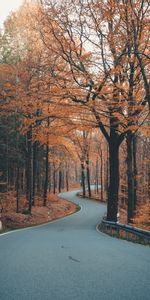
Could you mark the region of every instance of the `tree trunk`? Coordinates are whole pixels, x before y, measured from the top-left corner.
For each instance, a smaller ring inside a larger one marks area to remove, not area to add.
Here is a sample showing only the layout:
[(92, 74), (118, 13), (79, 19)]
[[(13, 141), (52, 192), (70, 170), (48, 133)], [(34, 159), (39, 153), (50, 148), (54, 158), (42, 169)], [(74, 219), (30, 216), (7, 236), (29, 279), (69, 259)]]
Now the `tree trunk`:
[(136, 198), (136, 182), (134, 170), (136, 173), (136, 159), (135, 155), (136, 155), (134, 142), (133, 140), (134, 138), (131, 132), (130, 131), (127, 135), (127, 173), (128, 191), (128, 223), (132, 222), (132, 220), (134, 216), (134, 212), (136, 204), (135, 202)]
[(30, 170), (30, 164), (29, 157), (29, 153), (27, 154), (26, 165), (26, 171), (25, 169), (26, 177), (26, 197), (29, 202), (30, 195), (29, 197), (30, 189), (30, 174), (29, 176)]
[(37, 160), (38, 162), (37, 155), (37, 150), (38, 152), (37, 142), (35, 141), (33, 145), (33, 199), (32, 203), (33, 207), (35, 203), (34, 204), (35, 191), (36, 187), (37, 171)]
[(58, 187), (59, 193), (61, 193), (62, 183), (62, 176), (61, 163), (60, 165), (59, 174), (59, 178)]
[(21, 172), (21, 177), (20, 188), (23, 194), (24, 190), (24, 167)]
[(106, 168), (105, 166), (106, 170), (106, 176), (105, 189), (107, 197), (107, 201), (109, 197), (109, 148), (107, 145), (107, 151), (106, 164)]
[(78, 183), (78, 173), (77, 164), (75, 162), (75, 182)]
[(56, 191), (56, 170), (55, 163), (53, 163), (53, 192), (55, 195)]
[(7, 193), (9, 189), (9, 149), (8, 138), (8, 134), (7, 136), (7, 144), (6, 153), (7, 151), (6, 160), (6, 175), (7, 189)]
[(85, 182), (85, 171), (84, 162), (81, 162), (81, 181), (83, 192), (83, 197), (87, 196), (86, 195)]
[(134, 210), (136, 210), (137, 198), (137, 163), (136, 158), (137, 148), (137, 144), (136, 146), (137, 140), (136, 135), (134, 135), (133, 138), (133, 162), (134, 178)]
[(51, 163), (49, 161), (49, 179), (48, 188), (50, 194), (51, 191)]
[(64, 181), (65, 175), (64, 169), (63, 167), (62, 174), (61, 187), (63, 190), (65, 185)]
[(44, 197), (43, 206), (46, 206), (47, 202), (47, 197), (48, 185), (49, 169), (49, 158), (48, 160), (49, 152), (49, 148), (48, 135), (47, 137), (46, 151), (46, 155), (45, 168), (45, 175), (44, 190), (44, 195), (43, 195)]
[(101, 156), (100, 157), (101, 162), (100, 169), (100, 177), (101, 179), (100, 178), (101, 186), (101, 201), (103, 201), (103, 160), (102, 153), (102, 149), (100, 149)]
[(69, 186), (68, 173), (68, 164), (66, 162), (66, 188), (68, 192), (69, 190)]
[(28, 201), (28, 209), (31, 214), (32, 207), (33, 195), (33, 152), (32, 135), (32, 128), (30, 125), (30, 128), (28, 132), (27, 133), (27, 140), (28, 148), (27, 171), (27, 188), (28, 190), (27, 189)]
[(109, 161), (110, 169), (109, 188), (108, 206), (107, 211), (107, 220), (117, 222), (118, 204), (118, 199), (119, 181), (119, 144), (113, 139), (111, 140), (109, 144)]
[(17, 169), (16, 184), (16, 213), (19, 213), (19, 166), (18, 164)]
[(148, 196), (150, 200), (150, 163), (148, 163)]
[(96, 194), (98, 194), (98, 158), (96, 161), (96, 175), (95, 182), (96, 188), (95, 191), (96, 189)]
[(90, 198), (91, 197), (91, 193), (90, 180), (90, 175), (89, 160), (89, 154), (87, 153), (86, 165), (87, 177), (88, 190), (88, 194)]

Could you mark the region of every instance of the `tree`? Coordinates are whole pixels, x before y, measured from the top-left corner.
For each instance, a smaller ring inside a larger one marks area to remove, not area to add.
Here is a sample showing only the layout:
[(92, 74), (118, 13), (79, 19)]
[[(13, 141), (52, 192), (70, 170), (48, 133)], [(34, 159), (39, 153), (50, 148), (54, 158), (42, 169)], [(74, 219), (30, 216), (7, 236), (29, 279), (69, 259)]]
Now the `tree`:
[[(134, 54), (134, 66), (130, 62), (133, 46), (129, 45), (129, 35), (134, 34), (128, 30), (126, 19), (127, 13), (130, 9), (130, 4), (123, 1), (119, 3), (115, 1), (100, 1), (82, 2), (77, 0), (72, 3), (71, 1), (64, 1), (60, 7), (58, 2), (56, 6), (50, 1), (41, 1), (43, 5), (45, 16), (43, 24), (43, 35), (44, 43), (53, 51), (61, 56), (67, 64), (73, 81), (73, 85), (74, 89), (69, 90), (68, 97), (76, 103), (80, 103), (92, 112), (99, 127), (108, 142), (109, 148), (109, 170), (110, 174), (109, 187), (108, 208), (107, 219), (117, 221), (119, 180), (119, 148), (127, 133), (131, 131), (130, 122), (126, 125), (126, 114), (127, 110), (132, 112), (131, 101), (131, 79), (128, 87), (128, 79), (123, 75), (130, 64), (132, 76), (132, 67), (137, 68), (137, 58)], [(55, 45), (50, 45), (48, 41), (48, 31), (50, 36), (52, 35), (55, 41)], [(143, 105), (143, 100), (138, 101), (138, 105)], [(84, 50), (90, 48), (90, 52)], [(139, 112), (137, 108), (136, 115)], [(64, 5), (66, 9), (62, 9)]]
[[(2, 53), (3, 63), (6, 59), (5, 51), (7, 48), (4, 41), (6, 40), (10, 50), (7, 54), (7, 64), (3, 64), (3, 68), (5, 72), (5, 80), (3, 80), (2, 93), (3, 101), (2, 106), (3, 114), (15, 115), (19, 119), (18, 124), (18, 128), (14, 129), (20, 131), (20, 135), (26, 136), (25, 154), (26, 168), (26, 192), (28, 200), (28, 208), (30, 213), (34, 202), (36, 179), (39, 173), (38, 166), (36, 162), (39, 149), (39, 140), (43, 147), (46, 145), (46, 152), (42, 154), (46, 154), (45, 167), (44, 200), (44, 205), (46, 205), (48, 185), (49, 169), (49, 152), (50, 148), (63, 143), (69, 147), (66, 142), (65, 138), (62, 140), (63, 135), (67, 134), (65, 130), (60, 135), (60, 130), (61, 126), (64, 126), (64, 121), (57, 122), (57, 120), (61, 120), (65, 114), (62, 108), (56, 109), (57, 105), (60, 100), (56, 95), (56, 91), (58, 83), (55, 80), (55, 72), (59, 73), (61, 72), (61, 68), (60, 64), (56, 66), (56, 56), (53, 56), (50, 62), (39, 35), (39, 31), (36, 30), (38, 9), (34, 10), (34, 15), (32, 19), (28, 19), (32, 10), (32, 6), (25, 5), (19, 12), (10, 16), (6, 22), (3, 36)], [(18, 179), (16, 179), (17, 193), (18, 196)], [(11, 69), (11, 74), (7, 79), (7, 73)], [(17, 175), (19, 172), (20, 164), (17, 168)], [(52, 134), (53, 130), (57, 131), (57, 134)], [(51, 125), (55, 120), (55, 125), (51, 127)], [(8, 62), (10, 63), (10, 67), (8, 69)], [(26, 27), (26, 31), (22, 30)], [(50, 140), (51, 145), (48, 144)]]
[[(22, 155), (25, 162), (22, 166), (19, 159), (14, 165), (6, 156), (5, 160), (7, 168), (5, 176), (10, 180), (9, 170), (16, 175), (11, 177), (16, 184), (17, 195), (22, 184), (20, 177), (26, 178), (26, 190), (30, 213), (34, 202), (34, 197), (37, 191), (43, 194), (43, 205), (47, 204), (47, 194), (52, 181), (54, 193), (57, 185), (60, 192), (64, 185), (65, 172), (67, 189), (69, 185), (68, 174), (72, 174), (71, 169), (72, 163), (66, 159), (72, 156), (78, 166), (77, 155), (80, 162), (82, 173), (83, 194), (87, 193), (85, 187), (86, 179), (88, 184), (88, 192), (91, 196), (90, 184), (96, 173), (97, 189), (99, 180), (99, 164), (101, 176), (101, 185), (108, 186), (109, 181), (107, 220), (117, 221), (119, 193), (120, 169), (124, 188), (128, 194), (128, 222), (132, 221), (135, 208), (139, 201), (139, 181), (138, 177), (143, 165), (145, 185), (147, 185), (149, 176), (145, 167), (145, 163), (148, 153), (144, 145), (145, 136), (148, 112), (148, 72), (149, 60), (147, 47), (149, 43), (148, 38), (148, 26), (147, 18), (148, 14), (147, 1), (137, 0), (132, 3), (128, 1), (96, 1), (64, 0), (61, 4), (57, 1), (40, 1), (40, 5), (33, 3), (24, 5), (19, 12), (11, 15), (5, 23), (5, 29), (2, 35), (1, 60), (5, 76), (2, 80), (1, 91), (2, 102), (1, 106), (2, 116), (7, 124), (8, 115), (17, 120), (17, 126), (14, 130), (17, 142), (15, 148), (19, 146), (22, 139), (24, 148)], [(127, 175), (120, 166), (120, 159), (127, 157)], [(9, 149), (7, 126), (5, 125), (5, 148)], [(107, 144), (108, 151), (106, 151), (102, 134)], [(139, 154), (138, 147), (140, 147), (141, 158), (138, 162)], [(127, 147), (122, 143), (127, 140)], [(76, 179), (79, 177), (76, 170)], [(99, 132), (96, 137), (97, 127)], [(127, 176), (127, 187), (125, 186)], [(103, 194), (101, 188), (101, 199)], [(124, 156), (120, 151), (124, 151)]]

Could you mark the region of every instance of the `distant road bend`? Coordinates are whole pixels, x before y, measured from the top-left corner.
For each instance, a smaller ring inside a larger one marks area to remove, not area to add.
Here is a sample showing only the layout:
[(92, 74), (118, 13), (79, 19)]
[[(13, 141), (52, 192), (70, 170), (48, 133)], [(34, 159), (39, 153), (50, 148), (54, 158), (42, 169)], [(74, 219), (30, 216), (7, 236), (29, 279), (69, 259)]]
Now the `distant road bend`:
[(99, 203), (81, 199), (76, 196), (76, 191), (61, 194), (62, 197), (78, 204), (81, 206), (81, 211), (68, 217), (44, 225), (16, 231), (0, 236), (0, 299), (3, 300), (150, 300), (150, 247), (136, 244), (122, 240), (115, 239), (104, 234), (96, 232), (96, 225), (100, 220), (106, 209), (105, 205)]

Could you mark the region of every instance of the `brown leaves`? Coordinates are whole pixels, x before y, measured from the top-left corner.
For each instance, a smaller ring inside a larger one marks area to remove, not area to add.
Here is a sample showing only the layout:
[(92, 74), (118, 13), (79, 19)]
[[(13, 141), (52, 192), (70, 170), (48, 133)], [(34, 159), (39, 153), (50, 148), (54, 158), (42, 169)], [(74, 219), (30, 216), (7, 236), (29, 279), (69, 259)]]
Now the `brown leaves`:
[(148, 203), (141, 205), (141, 206), (136, 213), (136, 215), (134, 219), (133, 220), (135, 226), (141, 228), (148, 230), (150, 230), (150, 204), (148, 201)]

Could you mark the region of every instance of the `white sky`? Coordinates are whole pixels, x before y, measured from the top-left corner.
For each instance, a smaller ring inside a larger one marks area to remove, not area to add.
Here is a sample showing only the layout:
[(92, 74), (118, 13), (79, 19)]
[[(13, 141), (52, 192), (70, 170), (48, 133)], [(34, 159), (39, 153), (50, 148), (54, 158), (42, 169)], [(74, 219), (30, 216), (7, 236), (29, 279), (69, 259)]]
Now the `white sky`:
[(0, 0), (0, 27), (4, 26), (3, 25), (3, 23), (11, 11), (13, 11), (19, 8), (19, 7), (23, 2), (23, 0)]

